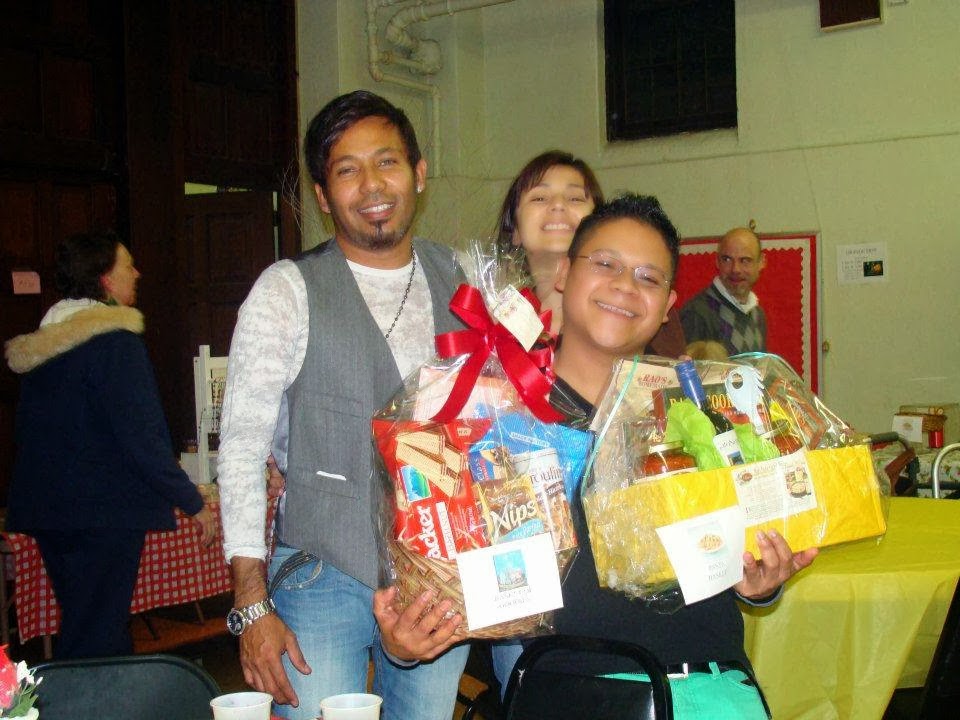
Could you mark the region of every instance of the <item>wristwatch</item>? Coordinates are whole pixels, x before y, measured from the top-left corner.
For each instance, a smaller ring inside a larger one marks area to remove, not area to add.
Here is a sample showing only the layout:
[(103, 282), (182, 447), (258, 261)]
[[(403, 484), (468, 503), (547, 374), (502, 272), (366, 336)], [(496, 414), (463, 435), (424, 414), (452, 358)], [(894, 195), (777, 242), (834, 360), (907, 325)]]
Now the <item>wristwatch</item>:
[(226, 622), (229, 632), (235, 636), (239, 636), (251, 625), (256, 621), (269, 614), (275, 612), (275, 607), (271, 597), (266, 599), (242, 608), (232, 608), (227, 615)]

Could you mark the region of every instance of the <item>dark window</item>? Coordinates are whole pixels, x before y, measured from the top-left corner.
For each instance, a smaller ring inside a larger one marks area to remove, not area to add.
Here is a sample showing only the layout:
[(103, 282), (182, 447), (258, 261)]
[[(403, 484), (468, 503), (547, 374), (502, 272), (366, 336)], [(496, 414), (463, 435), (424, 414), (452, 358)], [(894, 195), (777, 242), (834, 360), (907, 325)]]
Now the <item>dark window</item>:
[(734, 0), (604, 0), (607, 136), (610, 141), (634, 139), (708, 129), (737, 127)]

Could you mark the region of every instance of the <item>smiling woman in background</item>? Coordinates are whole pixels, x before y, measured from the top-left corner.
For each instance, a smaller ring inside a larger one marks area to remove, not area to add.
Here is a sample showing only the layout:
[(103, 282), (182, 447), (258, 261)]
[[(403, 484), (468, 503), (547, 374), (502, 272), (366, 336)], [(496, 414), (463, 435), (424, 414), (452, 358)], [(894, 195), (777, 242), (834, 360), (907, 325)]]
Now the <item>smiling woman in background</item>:
[(198, 520), (204, 545), (214, 540), (216, 521), (195, 486), (176, 464), (151, 365), (142, 339), (143, 317), (134, 307), (139, 273), (127, 248), (111, 233), (74, 236), (59, 245), (56, 256), (56, 285), (64, 299), (49, 308), (37, 331), (6, 342), (6, 358), (12, 370), (22, 375), (16, 430), (17, 454), (8, 504), (6, 530), (30, 534), (36, 539), (62, 613), (55, 658), (65, 658), (132, 654), (128, 614), (146, 531), (175, 528), (174, 506)]
[(603, 194), (595, 175), (584, 161), (564, 151), (550, 150), (537, 156), (528, 162), (511, 183), (502, 204), (497, 227), (497, 243), (502, 251), (520, 248), (534, 283), (534, 289), (543, 309), (553, 311), (552, 330), (556, 334), (561, 324), (561, 298), (555, 287), (558, 268), (582, 219), (593, 211), (595, 205), (603, 202)]
[[(496, 229), (497, 243), (501, 250), (521, 249), (542, 309), (552, 311), (551, 332), (558, 333), (562, 326), (561, 295), (555, 288), (558, 267), (566, 255), (574, 234), (582, 219), (591, 213), (595, 206), (604, 203), (603, 193), (594, 173), (586, 162), (565, 151), (551, 150), (532, 158), (521, 170), (512, 182), (503, 200)], [(675, 308), (670, 308), (667, 320), (649, 343), (645, 352), (674, 358), (683, 353), (686, 342), (678, 312)]]

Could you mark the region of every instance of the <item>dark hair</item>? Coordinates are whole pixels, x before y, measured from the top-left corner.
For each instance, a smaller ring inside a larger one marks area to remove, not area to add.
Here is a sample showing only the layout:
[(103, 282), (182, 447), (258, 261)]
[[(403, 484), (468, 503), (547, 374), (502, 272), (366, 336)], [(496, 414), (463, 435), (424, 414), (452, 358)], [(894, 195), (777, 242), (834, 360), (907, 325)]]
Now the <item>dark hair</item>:
[(117, 235), (109, 231), (75, 235), (61, 242), (55, 252), (55, 285), (60, 294), (65, 298), (86, 298), (104, 301), (106, 294), (100, 282), (101, 276), (109, 272), (116, 262), (118, 247), (121, 243)]
[(415, 132), (405, 113), (380, 96), (367, 91), (359, 90), (335, 98), (322, 108), (311, 121), (306, 132), (304, 154), (313, 181), (325, 189), (327, 163), (332, 146), (339, 140), (343, 133), (359, 121), (368, 117), (381, 117), (396, 128), (400, 134), (408, 161), (413, 168), (421, 160), (421, 154)]
[(510, 251), (512, 247), (513, 237), (517, 228), (517, 209), (522, 195), (540, 182), (547, 171), (556, 166), (565, 166), (573, 168), (582, 175), (588, 197), (597, 205), (602, 204), (604, 199), (600, 186), (593, 172), (586, 162), (567, 152), (556, 150), (550, 150), (535, 157), (526, 164), (513, 181), (504, 198), (500, 212), (496, 230), (497, 244), (502, 251)]
[(680, 237), (678, 232), (662, 208), (656, 197), (624, 192), (607, 203), (595, 207), (593, 213), (582, 220), (575, 233), (568, 252), (568, 257), (572, 259), (578, 255), (582, 246), (597, 230), (605, 224), (618, 219), (630, 219), (649, 226), (660, 234), (671, 256), (672, 270), (671, 285), (675, 281), (678, 269)]

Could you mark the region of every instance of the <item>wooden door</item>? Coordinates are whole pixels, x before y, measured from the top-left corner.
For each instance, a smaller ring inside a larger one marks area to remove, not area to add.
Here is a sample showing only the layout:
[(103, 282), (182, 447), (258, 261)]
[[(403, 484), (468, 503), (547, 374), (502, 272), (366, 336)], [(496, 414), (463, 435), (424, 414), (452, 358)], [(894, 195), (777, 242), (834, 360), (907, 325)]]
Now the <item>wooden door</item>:
[(183, 286), (178, 288), (185, 312), (179, 342), (181, 346), (177, 371), (181, 381), (176, 410), (169, 419), (175, 443), (195, 437), (192, 376), (192, 360), (201, 344), (210, 345), (212, 356), (227, 355), (238, 309), (260, 272), (276, 259), (276, 237), (273, 193), (248, 191), (193, 195), (186, 196), (184, 230), (178, 241), (177, 255), (184, 264), (179, 274), (183, 279)]
[[(122, 5), (88, 0), (64, 2), (3, 2), (0, 38), (0, 341), (36, 329), (41, 316), (57, 298), (53, 285), (53, 258), (56, 245), (71, 234), (98, 229), (123, 229), (124, 219), (118, 200), (124, 193), (121, 174), (123, 146), (117, 132), (123, 120), (118, 90), (122, 52)], [(0, 361), (0, 505), (5, 505), (15, 451), (13, 438), (15, 409), (19, 393), (19, 378)], [(37, 272), (41, 278), (40, 294), (14, 294), (11, 278), (11, 271)]]

